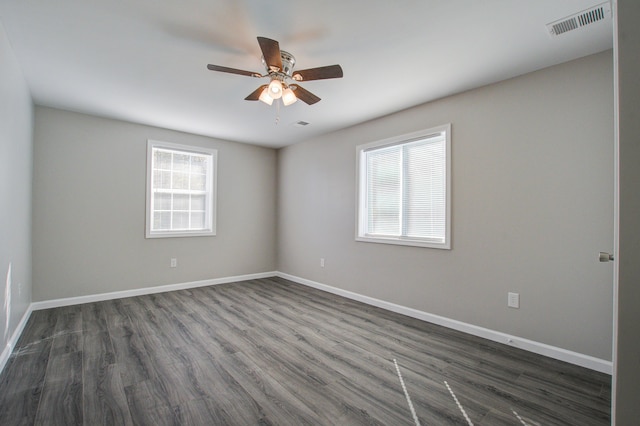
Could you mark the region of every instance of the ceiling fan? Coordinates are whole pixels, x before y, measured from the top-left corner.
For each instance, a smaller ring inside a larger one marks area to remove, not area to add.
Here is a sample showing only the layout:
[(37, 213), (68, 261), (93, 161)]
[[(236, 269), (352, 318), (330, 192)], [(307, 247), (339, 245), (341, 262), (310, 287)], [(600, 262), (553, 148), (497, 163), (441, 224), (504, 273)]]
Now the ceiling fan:
[(221, 66), (208, 64), (207, 68), (211, 70), (259, 78), (269, 77), (271, 83), (262, 85), (244, 99), (254, 101), (259, 100), (270, 105), (277, 99), (281, 98), (285, 106), (291, 105), (299, 99), (311, 106), (322, 99), (301, 87), (298, 82), (324, 79), (343, 78), (343, 71), (340, 65), (333, 65), (296, 71), (292, 71), (296, 62), (294, 56), (288, 52), (281, 50), (277, 41), (263, 37), (256, 37), (263, 55), (262, 60), (267, 72), (265, 75), (259, 73)]

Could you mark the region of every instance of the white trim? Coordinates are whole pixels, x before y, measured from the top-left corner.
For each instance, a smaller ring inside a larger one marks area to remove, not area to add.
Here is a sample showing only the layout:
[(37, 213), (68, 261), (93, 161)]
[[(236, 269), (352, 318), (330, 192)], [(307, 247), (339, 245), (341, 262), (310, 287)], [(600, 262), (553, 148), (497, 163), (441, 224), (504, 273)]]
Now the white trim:
[(279, 277), (304, 285), (414, 318), (431, 323), (439, 325), (493, 341), (509, 345), (531, 352), (611, 375), (613, 368), (612, 362), (534, 341), (481, 327), (388, 302), (277, 271), (273, 271), (175, 284), (68, 298), (64, 298), (31, 303), (25, 313), (0, 357), (0, 373), (4, 367), (32, 312), (38, 310), (87, 303), (200, 287), (230, 283), (262, 278)]
[(439, 325), (493, 341), (522, 349), (531, 352), (580, 366), (611, 375), (612, 371), (612, 362), (534, 341), (470, 324), (385, 301), (327, 285), (277, 271), (277, 276), (301, 284), (384, 309), (431, 323)]
[[(363, 144), (356, 146), (356, 209), (355, 240), (361, 242), (389, 244), (421, 247), (451, 250), (451, 227), (452, 173), (451, 122), (443, 125), (438, 126)], [(365, 172), (367, 168), (364, 153), (373, 149), (381, 149), (406, 144), (414, 141), (428, 139), (444, 133), (445, 151), (445, 234), (442, 242), (435, 239), (401, 236), (380, 236), (367, 234), (366, 229), (367, 215), (367, 197)]]
[[(146, 189), (146, 211), (145, 238), (149, 239), (158, 238), (188, 237), (201, 236), (216, 236), (217, 210), (217, 171), (218, 167), (217, 163), (218, 153), (217, 149), (171, 143), (149, 139), (147, 140)], [(205, 228), (196, 230), (186, 230), (178, 231), (174, 230), (160, 231), (155, 231), (151, 229), (152, 224), (153, 196), (153, 151), (155, 148), (173, 151), (181, 151), (187, 153), (210, 156), (211, 161), (209, 165), (210, 170), (207, 174), (206, 188), (204, 192), (207, 196), (207, 202)]]
[(159, 286), (135, 289), (113, 292), (82, 296), (56, 299), (32, 303), (33, 310), (38, 310), (88, 303), (117, 299), (136, 296), (167, 292), (200, 287), (216, 285), (237, 282), (255, 279), (267, 278), (276, 276), (277, 272), (266, 272), (259, 273), (219, 278)]
[(614, 196), (613, 233), (614, 237), (613, 246), (614, 261), (613, 268), (613, 286), (612, 353), (613, 365), (612, 370), (611, 399), (611, 424), (615, 425), (617, 420), (618, 378), (618, 331), (619, 321), (618, 317), (619, 311), (619, 247), (620, 225), (619, 215), (620, 209), (620, 174), (619, 170), (620, 158), (620, 140), (619, 136), (620, 126), (620, 118), (619, 114), (620, 104), (619, 63), (619, 41), (618, 0), (612, 0), (613, 32), (613, 75), (614, 119)]
[(265, 272), (263, 273), (258, 273), (189, 282), (121, 291), (82, 296), (56, 299), (38, 302), (34, 302), (30, 304), (4, 349), (0, 355), (0, 373), (2, 372), (14, 349), (17, 342), (21, 335), (32, 312), (37, 310), (110, 300), (128, 297), (159, 293), (215, 285), (237, 282), (255, 279), (268, 278), (277, 276), (277, 272)]
[(23, 331), (30, 316), (33, 311), (33, 303), (28, 306), (28, 307), (21, 319), (4, 349), (0, 355), (0, 373), (2, 372), (12, 353), (15, 346)]

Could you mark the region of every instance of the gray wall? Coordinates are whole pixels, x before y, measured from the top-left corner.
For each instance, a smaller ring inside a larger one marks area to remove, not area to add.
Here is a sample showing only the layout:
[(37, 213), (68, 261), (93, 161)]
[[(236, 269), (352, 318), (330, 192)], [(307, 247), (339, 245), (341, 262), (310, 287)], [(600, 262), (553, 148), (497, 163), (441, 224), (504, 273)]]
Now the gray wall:
[[(229, 142), (156, 128), (36, 106), (34, 146), (33, 299), (37, 301), (103, 293), (271, 271), (275, 270), (276, 262), (275, 248), (276, 150)], [(145, 239), (146, 139), (218, 148), (217, 236), (211, 237), (167, 238)], [(178, 258), (178, 268), (169, 268), (172, 256)]]
[(614, 365), (614, 413), (615, 424), (622, 425), (637, 424), (640, 417), (640, 320), (640, 146), (640, 60), (638, 53), (640, 42), (640, 28), (637, 23), (640, 16), (640, 3), (635, 0), (618, 0), (616, 58), (618, 62), (618, 89), (619, 171), (619, 224), (618, 273), (616, 359)]
[(31, 302), (31, 268), (32, 152), (33, 106), (29, 90), (23, 77), (22, 72), (8, 42), (0, 21), (0, 256), (0, 336), (2, 336), (0, 352), (4, 349)]
[[(447, 98), (279, 150), (279, 271), (289, 274), (419, 310), (611, 361), (612, 335), (612, 265), (597, 262), (597, 252), (613, 249), (613, 91), (612, 51), (602, 53)], [(452, 126), (453, 227), (451, 251), (355, 242), (355, 145), (451, 122)], [(521, 309), (507, 308), (508, 291), (520, 292)], [(321, 268), (319, 258), (326, 258), (326, 266)]]

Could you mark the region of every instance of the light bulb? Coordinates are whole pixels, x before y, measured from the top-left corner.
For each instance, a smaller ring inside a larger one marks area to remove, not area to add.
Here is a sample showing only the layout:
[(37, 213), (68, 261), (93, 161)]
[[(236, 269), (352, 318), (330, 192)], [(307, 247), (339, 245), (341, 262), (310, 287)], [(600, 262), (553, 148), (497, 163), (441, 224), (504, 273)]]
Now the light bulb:
[(291, 88), (288, 87), (282, 91), (282, 99), (284, 106), (288, 106), (296, 102), (297, 98)]
[(268, 88), (269, 92), (268, 92), (270, 97), (274, 99), (279, 99), (282, 95), (282, 84), (279, 80), (275, 79), (273, 79), (269, 85)]
[(270, 95), (269, 97), (269, 92), (267, 87), (265, 87), (265, 88), (261, 93), (259, 97), (259, 100), (269, 105), (272, 105), (273, 101), (273, 99)]

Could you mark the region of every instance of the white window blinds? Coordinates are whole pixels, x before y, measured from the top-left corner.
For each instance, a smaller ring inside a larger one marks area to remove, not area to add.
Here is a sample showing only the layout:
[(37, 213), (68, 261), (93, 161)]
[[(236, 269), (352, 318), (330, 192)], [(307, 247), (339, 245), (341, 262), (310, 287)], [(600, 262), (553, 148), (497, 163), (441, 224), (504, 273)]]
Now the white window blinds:
[(403, 210), (405, 216), (403, 234), (409, 237), (429, 238), (443, 243), (445, 237), (446, 189), (445, 158), (445, 137), (441, 136), (408, 144), (403, 146), (404, 160), (403, 164), (404, 188), (405, 193), (403, 195), (404, 203)]
[(396, 242), (403, 244), (434, 246), (448, 249), (448, 189), (448, 126), (436, 132), (392, 142), (386, 141), (383, 145), (371, 144), (359, 149), (359, 178), (360, 182), (358, 240), (382, 239), (376, 242)]
[(402, 191), (402, 150), (399, 146), (385, 149), (374, 150), (366, 153), (366, 162), (367, 196), (368, 200), (367, 233), (371, 235), (393, 235), (397, 236), (401, 235)]

